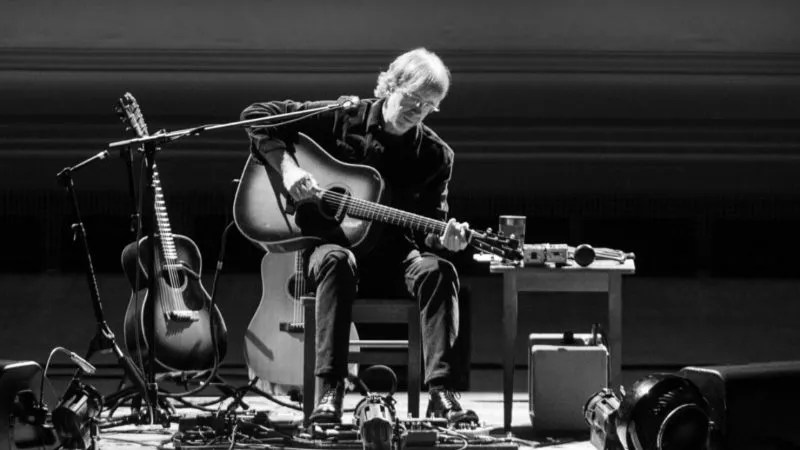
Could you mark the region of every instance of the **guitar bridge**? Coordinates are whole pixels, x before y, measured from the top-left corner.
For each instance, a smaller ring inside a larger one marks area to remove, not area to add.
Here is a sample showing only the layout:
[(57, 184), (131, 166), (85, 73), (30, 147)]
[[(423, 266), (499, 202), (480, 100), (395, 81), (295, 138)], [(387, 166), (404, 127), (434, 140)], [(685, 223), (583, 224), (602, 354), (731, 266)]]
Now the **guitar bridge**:
[(176, 311), (170, 311), (166, 314), (168, 320), (183, 322), (193, 322), (199, 320), (199, 314), (197, 311), (187, 310), (180, 310)]
[(286, 332), (292, 334), (297, 334), (304, 333), (304, 323), (300, 322), (280, 322), (279, 327), (280, 331)]

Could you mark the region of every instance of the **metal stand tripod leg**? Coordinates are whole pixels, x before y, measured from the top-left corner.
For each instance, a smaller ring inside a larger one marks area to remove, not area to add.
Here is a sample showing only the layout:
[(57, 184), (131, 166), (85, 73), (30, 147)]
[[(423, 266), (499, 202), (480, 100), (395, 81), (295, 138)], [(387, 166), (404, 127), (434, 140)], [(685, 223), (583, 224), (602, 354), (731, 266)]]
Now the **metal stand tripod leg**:
[[(92, 302), (94, 316), (97, 326), (97, 332), (90, 342), (85, 359), (89, 360), (95, 353), (111, 351), (117, 356), (118, 363), (122, 368), (125, 376), (134, 384), (134, 388), (141, 394), (146, 394), (147, 385), (140, 371), (129, 357), (125, 355), (117, 344), (113, 333), (105, 320), (103, 309), (87, 236), (80, 212), (72, 174), (76, 170), (95, 160), (103, 159), (108, 153), (102, 152), (72, 167), (65, 168), (57, 174), (58, 182), (67, 190), (71, 205), (74, 222), (71, 226), (76, 240), (80, 240), (83, 250), (84, 261), (86, 269), (86, 276)], [(73, 376), (73, 380), (78, 379), (81, 373), (78, 369)], [(153, 409), (148, 403), (149, 415), (154, 416)]]

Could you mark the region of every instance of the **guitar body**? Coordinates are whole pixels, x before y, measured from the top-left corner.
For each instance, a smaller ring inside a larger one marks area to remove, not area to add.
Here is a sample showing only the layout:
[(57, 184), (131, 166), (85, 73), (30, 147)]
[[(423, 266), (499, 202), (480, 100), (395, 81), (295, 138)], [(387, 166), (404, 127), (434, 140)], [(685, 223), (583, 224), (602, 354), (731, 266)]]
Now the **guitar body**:
[[(303, 283), (297, 273), (296, 253), (267, 253), (262, 259), (261, 267), (262, 283), (262, 298), (245, 334), (244, 357), (251, 374), (257, 376), (268, 384), (265, 390), (284, 392), (302, 386), (303, 370), (304, 337), (302, 331), (293, 333), (281, 330), (281, 323), (292, 323), (303, 327), (302, 305), (297, 293), (296, 283)], [(357, 340), (358, 336), (355, 326), (351, 324), (350, 340)], [(359, 351), (355, 346), (351, 346), (351, 351)], [(276, 384), (283, 387), (276, 390)], [(350, 371), (358, 370), (351, 366)]]
[(244, 341), (244, 358), (249, 369), (260, 378), (274, 384), (295, 385), (302, 384), (303, 356), (303, 333), (289, 333), (280, 329), (280, 323), (291, 322), (297, 313), (299, 299), (294, 298), (293, 287), (295, 272), (295, 253), (269, 253), (264, 256), (261, 263), (262, 287), (262, 297), (258, 307), (248, 326)]
[[(122, 252), (122, 266), (131, 286), (135, 290), (136, 271), (139, 271), (139, 292), (133, 292), (126, 311), (124, 322), (124, 339), (130, 354), (137, 356), (137, 330), (144, 357), (151, 348), (155, 349), (155, 360), (160, 370), (200, 370), (209, 369), (214, 365), (215, 349), (211, 333), (212, 313), (216, 336), (218, 357), (221, 361), (227, 349), (227, 332), (223, 317), (216, 307), (210, 312), (210, 297), (199, 280), (183, 270), (174, 270), (172, 276), (168, 276), (162, 259), (157, 253), (154, 271), (157, 277), (155, 292), (149, 292), (148, 274), (151, 249), (149, 238), (145, 237), (140, 241), (141, 257), (137, 257), (137, 246), (135, 242), (128, 244)], [(173, 238), (177, 257), (196, 274), (201, 274), (201, 255), (195, 243), (187, 237), (175, 234)], [(175, 311), (192, 315), (192, 320), (170, 318), (170, 313)], [(146, 340), (152, 324), (155, 328), (155, 342), (151, 343)]]
[[(319, 207), (318, 203), (312, 200), (294, 204), (284, 186), (281, 175), (270, 166), (261, 164), (251, 154), (244, 169), (234, 202), (234, 220), (243, 235), (253, 242), (270, 252), (285, 252), (302, 249), (325, 242), (340, 244), (355, 251), (367, 251), (373, 244), (379, 230), (372, 232), (373, 222)], [(385, 194), (384, 183), (378, 172), (371, 167), (344, 163), (337, 160), (309, 138), (300, 133), (294, 156), (299, 166), (314, 176), (320, 188), (367, 201), (381, 203)]]
[[(334, 158), (306, 135), (299, 132), (293, 155), (298, 165), (312, 175), (318, 183), (319, 191), (312, 198), (295, 203), (284, 188), (281, 174), (268, 164), (262, 164), (251, 155), (243, 171), (234, 202), (234, 220), (241, 233), (255, 244), (272, 253), (298, 250), (325, 243), (334, 243), (350, 249), (357, 254), (363, 254), (373, 247), (380, 232), (378, 224), (398, 226), (443, 236), (448, 223), (385, 205), (385, 185), (379, 173), (369, 166), (343, 163)], [(470, 245), (480, 250), (498, 255), (504, 259), (517, 262), (523, 260), (522, 242), (486, 231), (467, 230), (467, 239)]]

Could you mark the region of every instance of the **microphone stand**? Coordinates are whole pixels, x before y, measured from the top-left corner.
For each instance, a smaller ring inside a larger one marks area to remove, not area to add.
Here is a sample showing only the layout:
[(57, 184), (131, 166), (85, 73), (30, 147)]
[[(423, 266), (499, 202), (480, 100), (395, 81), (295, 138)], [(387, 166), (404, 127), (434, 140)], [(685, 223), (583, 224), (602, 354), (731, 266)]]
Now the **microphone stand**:
[(133, 173), (133, 155), (129, 147), (123, 147), (120, 152), (120, 157), (125, 160), (125, 164), (128, 182), (129, 199), (131, 204), (130, 225), (129, 229), (136, 237), (139, 223), (139, 212), (136, 206), (137, 205), (136, 192)]
[[(121, 156), (126, 162), (128, 176), (129, 196), (133, 204), (130, 227), (135, 236), (134, 241), (138, 243), (135, 255), (137, 262), (144, 256), (146, 260), (141, 262), (147, 266), (147, 292), (151, 295), (157, 291), (158, 281), (155, 264), (158, 248), (156, 241), (157, 216), (155, 212), (156, 191), (153, 183), (154, 175), (155, 157), (158, 143), (163, 141), (159, 138), (150, 139), (146, 136), (138, 139), (144, 155), (144, 182), (147, 188), (137, 203), (133, 177), (131, 146), (122, 146)], [(157, 308), (151, 307), (151, 314), (145, 314), (146, 307), (142, 313), (142, 319), (149, 322), (144, 326), (146, 333), (144, 339), (148, 344), (148, 351), (144, 362), (145, 375), (134, 381), (137, 389), (123, 389), (106, 397), (106, 405), (114, 405), (113, 410), (125, 399), (138, 393), (140, 399), (134, 399), (131, 410), (137, 410), (140, 404), (137, 400), (143, 401), (147, 408), (145, 417), (137, 411), (128, 416), (114, 419), (102, 425), (101, 428), (109, 428), (132, 423), (160, 424), (166, 427), (172, 421), (176, 419), (172, 406), (159, 396), (159, 390), (156, 378), (156, 332), (155, 328)], [(144, 216), (145, 202), (150, 202), (150, 218), (151, 226), (147, 227), (147, 236), (149, 251), (142, 255), (140, 251), (139, 218)], [(138, 279), (134, 291), (134, 297), (139, 299)]]
[[(87, 282), (89, 286), (95, 320), (97, 324), (97, 332), (90, 342), (85, 358), (88, 362), (96, 352), (103, 352), (112, 351), (115, 355), (124, 372), (138, 390), (144, 394), (146, 390), (146, 385), (143, 376), (130, 358), (122, 352), (116, 341), (115, 336), (106, 322), (96, 278), (86, 231), (80, 212), (72, 174), (78, 170), (96, 161), (104, 159), (109, 155), (105, 150), (73, 166), (62, 169), (57, 175), (57, 179), (60, 185), (66, 189), (71, 200), (72, 212), (75, 222), (71, 225), (74, 235), (74, 239), (80, 239), (83, 251)], [(72, 383), (79, 379), (82, 370), (78, 369), (73, 376)]]
[[(209, 124), (170, 132), (160, 131), (158, 133), (126, 140), (113, 142), (108, 144), (109, 149), (152, 143), (156, 145), (168, 143), (187, 136), (193, 136), (198, 135), (206, 131), (210, 131), (238, 126), (245, 126), (254, 125), (265, 122), (288, 119), (300, 120), (318, 114), (339, 109), (344, 109), (351, 108), (354, 104), (354, 99), (349, 99), (345, 101), (315, 108), (287, 113), (242, 120), (238, 121), (219, 124)], [(159, 147), (155, 150), (162, 150)]]
[[(155, 240), (155, 230), (157, 226), (155, 208), (155, 188), (153, 184), (153, 173), (155, 164), (156, 142), (152, 140), (144, 143), (145, 173), (145, 184), (148, 188), (146, 198), (150, 201), (152, 213), (150, 226), (147, 234), (150, 247), (148, 266), (148, 291), (152, 296), (157, 290), (157, 284), (155, 268), (157, 247)], [(155, 377), (156, 352), (155, 347), (155, 317), (157, 308), (151, 307), (152, 314), (148, 317), (151, 321), (147, 331), (146, 339), (149, 343), (147, 355), (146, 392), (145, 402), (153, 407), (149, 418), (151, 425), (164, 421), (168, 422), (170, 418), (156, 407), (159, 403), (158, 392), (158, 387)], [(137, 249), (136, 256), (140, 258), (141, 254)], [(144, 211), (138, 211), (139, 217)]]

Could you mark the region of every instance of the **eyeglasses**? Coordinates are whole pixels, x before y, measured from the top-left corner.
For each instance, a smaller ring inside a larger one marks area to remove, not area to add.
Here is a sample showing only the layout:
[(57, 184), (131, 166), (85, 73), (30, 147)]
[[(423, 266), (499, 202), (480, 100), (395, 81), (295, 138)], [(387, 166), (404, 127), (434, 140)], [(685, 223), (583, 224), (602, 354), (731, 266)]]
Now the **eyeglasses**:
[(440, 112), (439, 106), (429, 101), (426, 101), (414, 94), (408, 92), (402, 91), (398, 91), (402, 97), (402, 101), (405, 105), (412, 106), (421, 110), (428, 113), (435, 112)]

